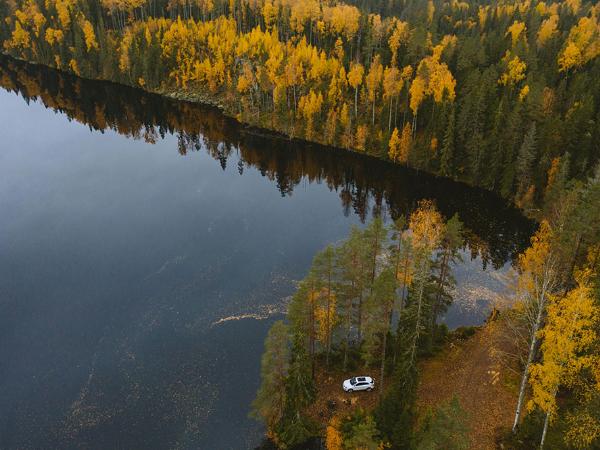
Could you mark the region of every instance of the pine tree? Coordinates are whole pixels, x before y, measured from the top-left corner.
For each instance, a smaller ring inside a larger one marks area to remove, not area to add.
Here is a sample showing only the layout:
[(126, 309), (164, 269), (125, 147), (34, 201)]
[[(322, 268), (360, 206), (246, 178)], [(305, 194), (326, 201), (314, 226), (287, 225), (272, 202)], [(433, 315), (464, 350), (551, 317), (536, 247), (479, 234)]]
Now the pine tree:
[(533, 121), (525, 137), (517, 155), (516, 168), (516, 173), (518, 182), (517, 197), (518, 202), (522, 199), (531, 184), (532, 178), (532, 165), (536, 157), (536, 123)]
[(297, 334), (293, 338), (289, 371), (285, 384), (285, 408), (277, 432), (277, 439), (287, 447), (292, 447), (302, 443), (315, 434), (315, 426), (304, 414), (303, 410), (315, 400), (315, 388), (313, 379), (310, 372), (310, 361), (303, 337)]
[(453, 161), (455, 150), (455, 108), (452, 106), (448, 115), (447, 126), (444, 134), (444, 138), (441, 150), (440, 163), (440, 175), (449, 177), (454, 173), (453, 166)]
[(335, 323), (336, 297), (334, 285), (336, 282), (335, 251), (330, 244), (326, 249), (315, 256), (311, 269), (311, 277), (316, 280), (316, 288), (319, 292), (319, 305), (316, 310), (318, 326), (320, 331), (320, 340), (322, 341), (326, 351), (326, 367), (329, 368), (329, 358), (331, 350), (332, 339)]
[(264, 422), (269, 434), (272, 435), (283, 416), (286, 400), (286, 380), (288, 375), (290, 354), (289, 345), (288, 327), (281, 321), (276, 321), (270, 329), (265, 342), (265, 349), (261, 362), (261, 385), (252, 406), (251, 416)]
[(415, 449), (420, 450), (440, 449), (455, 450), (467, 450), (470, 446), (468, 435), (468, 429), (465, 423), (465, 412), (461, 407), (457, 397), (455, 395), (451, 400), (437, 407), (435, 411), (428, 410), (417, 434), (417, 443)]

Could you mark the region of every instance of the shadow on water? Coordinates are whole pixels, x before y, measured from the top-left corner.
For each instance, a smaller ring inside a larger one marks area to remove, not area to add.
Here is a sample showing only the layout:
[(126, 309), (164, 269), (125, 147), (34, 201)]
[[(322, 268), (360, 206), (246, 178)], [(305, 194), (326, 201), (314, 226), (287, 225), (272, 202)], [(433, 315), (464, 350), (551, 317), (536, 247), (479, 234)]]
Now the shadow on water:
[[(492, 193), (357, 154), (294, 140), (247, 128), (210, 107), (170, 99), (106, 82), (88, 81), (0, 56), (0, 87), (100, 132), (118, 132), (117, 146), (108, 150), (99, 132), (83, 138), (66, 126), (57, 131), (67, 139), (89, 139), (50, 150), (58, 168), (55, 178), (26, 179), (25, 169), (50, 154), (36, 141), (11, 153), (13, 166), (0, 167), (22, 198), (0, 190), (0, 204), (12, 204), (20, 226), (11, 228), (9, 214), (1, 216), (0, 258), (0, 449), (252, 448), (262, 440), (262, 429), (246, 415), (256, 390), (264, 335), (281, 310), (268, 308), (293, 292), (294, 280), (303, 277), (314, 251), (324, 243), (342, 237), (351, 222), (367, 221), (374, 213), (394, 218), (411, 212), (420, 199), (433, 199), (446, 218), (458, 212), (467, 229), (468, 251), (487, 265), (500, 268), (526, 246), (534, 225)], [(209, 170), (196, 160), (174, 165), (171, 158), (120, 153), (133, 139), (152, 144), (174, 145), (173, 152), (213, 159), (224, 169)], [(42, 210), (45, 222), (33, 220), (35, 214), (20, 207), (21, 200)], [(54, 190), (65, 203), (44, 204), (46, 191)], [(70, 160), (87, 145), (85, 163)], [(166, 197), (166, 190), (201, 189)], [(91, 172), (97, 176), (89, 186), (79, 180)], [(341, 204), (342, 213), (353, 220), (339, 221), (344, 218), (331, 204)], [(63, 178), (63, 165), (78, 175)], [(46, 126), (65, 125), (45, 116)], [(29, 110), (12, 123), (28, 121)], [(30, 158), (15, 162), (21, 152), (30, 154)], [(147, 177), (132, 179), (135, 171)], [(263, 218), (264, 210), (277, 216)], [(217, 179), (212, 172), (227, 173)], [(111, 164), (123, 164), (111, 172)], [(112, 182), (115, 189), (103, 189)]]
[(177, 136), (177, 150), (181, 155), (205, 149), (225, 170), (232, 154), (238, 155), (237, 169), (242, 175), (245, 167), (254, 167), (274, 182), (282, 196), (290, 196), (301, 183), (326, 183), (329, 188), (337, 192), (346, 215), (352, 210), (364, 221), (372, 214), (387, 213), (393, 218), (410, 213), (420, 199), (434, 199), (441, 212), (448, 218), (458, 212), (468, 231), (468, 245), (473, 254), (481, 254), (484, 264), (492, 262), (495, 268), (512, 259), (527, 244), (535, 225), (499, 196), (484, 190), (352, 152), (290, 139), (242, 125), (212, 107), (168, 98), (112, 83), (86, 80), (43, 67), (28, 64), (0, 55), (0, 87), (18, 93), (27, 101), (41, 100), (44, 105), (98, 131), (113, 130), (125, 136), (153, 143), (169, 134)]

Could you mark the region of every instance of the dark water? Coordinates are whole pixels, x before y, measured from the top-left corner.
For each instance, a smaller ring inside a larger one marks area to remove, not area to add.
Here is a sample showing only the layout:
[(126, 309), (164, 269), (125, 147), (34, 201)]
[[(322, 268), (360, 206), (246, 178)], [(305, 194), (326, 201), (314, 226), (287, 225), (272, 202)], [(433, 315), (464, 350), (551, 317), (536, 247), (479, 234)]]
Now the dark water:
[(296, 281), (303, 277), (316, 250), (345, 236), (352, 224), (361, 224), (377, 213), (387, 218), (409, 213), (420, 199), (432, 198), (446, 217), (458, 212), (469, 232), (464, 264), (455, 269), (461, 290), (475, 292), (469, 307), (455, 306), (446, 319), (450, 326), (481, 322), (488, 300), (475, 288), (488, 286), (528, 240), (533, 225), (490, 193), (350, 153), (259, 134), (223, 117), (213, 109), (169, 100), (108, 83), (85, 81), (0, 57), (0, 199), (0, 449), (235, 449), (252, 448), (260, 442), (263, 429), (246, 415), (258, 384), (261, 347), (268, 327), (283, 311)]

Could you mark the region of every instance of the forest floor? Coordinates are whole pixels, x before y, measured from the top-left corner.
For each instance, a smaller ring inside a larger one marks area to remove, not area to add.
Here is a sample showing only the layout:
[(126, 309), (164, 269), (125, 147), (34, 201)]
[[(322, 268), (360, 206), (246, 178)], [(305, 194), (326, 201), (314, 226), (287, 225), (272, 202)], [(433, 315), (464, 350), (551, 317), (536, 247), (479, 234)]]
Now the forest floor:
[[(451, 334), (448, 341), (438, 353), (419, 362), (419, 384), (417, 394), (417, 422), (422, 418), (428, 408), (434, 408), (456, 395), (465, 414), (471, 443), (470, 448), (474, 450), (489, 450), (497, 447), (496, 443), (502, 431), (510, 428), (516, 403), (518, 376), (499, 361), (502, 354), (514, 352), (507, 340), (501, 338), (506, 335), (505, 322), (502, 318), (489, 322), (478, 328), (472, 336), (463, 339)], [(316, 371), (317, 389), (316, 400), (306, 411), (308, 416), (325, 428), (333, 415), (342, 416), (360, 408), (369, 411), (374, 409), (378, 402), (379, 391), (346, 393), (341, 386), (344, 379), (359, 375), (378, 376), (378, 370), (345, 372), (332, 370), (328, 371), (318, 366)]]
[(507, 341), (501, 338), (506, 333), (504, 320), (500, 319), (492, 321), (477, 329), (476, 333), (468, 339), (449, 342), (443, 351), (420, 363), (420, 380), (417, 396), (417, 410), (420, 418), (428, 408), (433, 408), (456, 395), (466, 415), (466, 419), (472, 449), (495, 449), (499, 433), (511, 426), (517, 398), (517, 375), (499, 362), (499, 355), (513, 351)]
[(377, 403), (379, 394), (377, 389), (370, 392), (365, 391), (349, 393), (345, 392), (342, 387), (343, 381), (354, 376), (366, 375), (375, 377), (373, 371), (355, 371), (351, 372), (335, 371), (331, 370), (327, 372), (319, 367), (316, 372), (317, 387), (316, 400), (307, 410), (308, 416), (325, 427), (333, 415), (337, 415), (341, 416), (352, 413), (356, 409), (361, 408), (368, 411), (374, 409)]

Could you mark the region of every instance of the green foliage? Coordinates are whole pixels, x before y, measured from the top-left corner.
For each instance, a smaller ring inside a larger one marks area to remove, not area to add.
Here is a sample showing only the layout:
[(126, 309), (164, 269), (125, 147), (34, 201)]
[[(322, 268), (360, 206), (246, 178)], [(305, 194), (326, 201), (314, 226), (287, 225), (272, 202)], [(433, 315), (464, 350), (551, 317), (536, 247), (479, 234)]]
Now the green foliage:
[(311, 365), (303, 338), (298, 334), (293, 337), (293, 341), (289, 371), (284, 387), (285, 393), (285, 404), (283, 414), (279, 423), (276, 428), (278, 440), (286, 449), (304, 442), (316, 434), (316, 426), (305, 415), (303, 410), (315, 400), (315, 386), (310, 370)]
[[(378, 448), (382, 439), (397, 448), (411, 448), (417, 373), (416, 363), (418, 355), (445, 340), (448, 328), (437, 324), (438, 316), (452, 300), (447, 289), (452, 286), (451, 263), (456, 260), (462, 243), (462, 225), (456, 215), (446, 223), (431, 201), (422, 201), (408, 219), (400, 218), (389, 229), (378, 217), (363, 230), (353, 228), (348, 238), (336, 247), (329, 246), (315, 257), (308, 276), (300, 282), (288, 308), (289, 334), (293, 336), (291, 350), (287, 356), (284, 378), (274, 375), (275, 361), (287, 355), (277, 352), (282, 341), (287, 345), (287, 332), (279, 321), (270, 332), (263, 358), (263, 383), (256, 402), (256, 407), (265, 403), (268, 411), (272, 411), (269, 395), (277, 384), (286, 402), (268, 422), (276, 441), (287, 448), (297, 445), (315, 434), (317, 430), (304, 414), (315, 397), (314, 377), (316, 361), (324, 360), (343, 367), (380, 367), (377, 379), (380, 401), (374, 418), (362, 415), (355, 417), (346, 434), (347, 448)], [(392, 326), (395, 320), (398, 324), (395, 330)]]
[[(549, 165), (556, 158), (571, 157), (568, 179), (585, 180), (598, 161), (600, 136), (600, 87), (596, 81), (600, 72), (600, 12), (595, 2), (457, 2), (349, 0), (359, 9), (339, 1), (289, 2), (215, 0), (204, 2), (185, 2), (181, 0), (16, 0), (0, 3), (0, 40), (4, 52), (91, 78), (103, 78), (153, 91), (213, 102), (241, 120), (303, 138), (385, 157), (395, 129), (393, 160), (492, 189), (534, 213), (545, 201)], [(368, 15), (371, 10), (385, 15)]]
[(417, 433), (415, 450), (435, 450), (439, 449), (452, 450), (467, 450), (470, 444), (467, 433), (468, 429), (465, 424), (466, 420), (465, 413), (461, 407), (457, 398), (453, 397), (450, 401), (437, 407), (435, 411), (428, 410)]
[(405, 361), (400, 361), (393, 375), (388, 393), (381, 401), (376, 409), (374, 414), (377, 425), (385, 441), (390, 443), (392, 449), (407, 450), (412, 448), (414, 438), (413, 433), (415, 417), (415, 407), (417, 380), (417, 372), (416, 368)]
[(290, 354), (288, 328), (282, 321), (277, 321), (272, 326), (265, 341), (265, 350), (262, 356), (261, 365), (261, 385), (253, 402), (250, 416), (264, 422), (268, 429), (273, 429), (282, 418), (287, 401), (285, 387), (288, 374)]
[(377, 429), (375, 421), (372, 416), (359, 409), (355, 411), (349, 418), (342, 423), (340, 427), (343, 439), (343, 444), (344, 448), (349, 449), (376, 450), (382, 448), (379, 433)]

